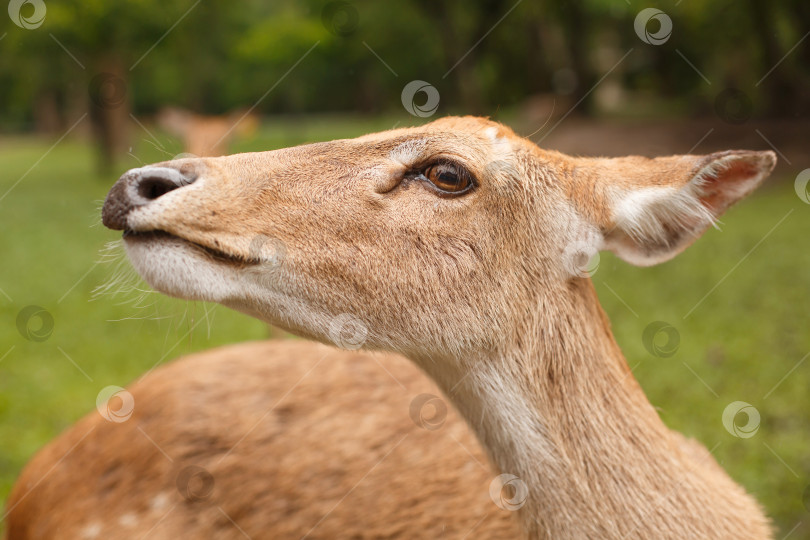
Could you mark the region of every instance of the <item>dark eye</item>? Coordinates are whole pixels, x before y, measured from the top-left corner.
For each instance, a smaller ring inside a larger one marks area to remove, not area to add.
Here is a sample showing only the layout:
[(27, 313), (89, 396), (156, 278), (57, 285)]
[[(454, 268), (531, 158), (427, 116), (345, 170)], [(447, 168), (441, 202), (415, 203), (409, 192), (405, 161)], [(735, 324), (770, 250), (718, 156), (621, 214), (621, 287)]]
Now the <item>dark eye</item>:
[(459, 194), (465, 192), (471, 188), (473, 184), (470, 173), (463, 168), (452, 163), (437, 163), (427, 167), (422, 173), (427, 180), (436, 188), (441, 191), (446, 193)]

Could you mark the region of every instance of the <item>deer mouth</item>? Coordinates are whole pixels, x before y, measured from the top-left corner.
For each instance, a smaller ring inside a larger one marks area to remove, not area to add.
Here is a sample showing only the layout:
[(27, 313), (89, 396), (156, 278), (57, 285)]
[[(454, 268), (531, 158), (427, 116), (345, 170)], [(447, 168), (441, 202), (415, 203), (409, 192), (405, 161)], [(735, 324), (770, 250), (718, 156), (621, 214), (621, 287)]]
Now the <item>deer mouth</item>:
[(256, 265), (259, 261), (250, 259), (240, 255), (222, 250), (221, 248), (199, 243), (162, 230), (140, 231), (134, 231), (129, 229), (124, 231), (123, 236), (125, 242), (144, 242), (158, 244), (169, 244), (178, 242), (192, 248), (199, 254), (213, 262), (238, 267), (244, 267)]

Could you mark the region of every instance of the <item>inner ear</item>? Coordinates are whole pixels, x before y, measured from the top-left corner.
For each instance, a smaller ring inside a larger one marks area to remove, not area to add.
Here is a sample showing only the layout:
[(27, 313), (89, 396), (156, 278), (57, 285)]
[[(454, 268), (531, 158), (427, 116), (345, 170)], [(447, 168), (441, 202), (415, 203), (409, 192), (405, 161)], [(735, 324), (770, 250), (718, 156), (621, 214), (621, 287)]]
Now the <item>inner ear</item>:
[(717, 218), (730, 206), (740, 199), (746, 196), (758, 186), (762, 179), (761, 173), (766, 169), (768, 174), (773, 166), (768, 167), (761, 157), (756, 153), (752, 156), (746, 155), (739, 158), (734, 152), (727, 156), (710, 162), (695, 180), (700, 190), (699, 198), (702, 204)]

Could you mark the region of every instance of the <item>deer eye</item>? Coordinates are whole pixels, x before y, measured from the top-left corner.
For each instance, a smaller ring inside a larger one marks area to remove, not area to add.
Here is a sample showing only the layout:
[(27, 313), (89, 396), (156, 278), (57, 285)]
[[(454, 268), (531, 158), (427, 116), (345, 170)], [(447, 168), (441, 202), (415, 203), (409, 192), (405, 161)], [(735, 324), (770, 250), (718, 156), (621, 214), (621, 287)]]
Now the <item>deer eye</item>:
[(473, 186), (472, 176), (467, 170), (460, 166), (449, 162), (438, 162), (427, 167), (423, 170), (422, 174), (433, 187), (439, 191), (448, 194), (460, 194), (470, 190)]

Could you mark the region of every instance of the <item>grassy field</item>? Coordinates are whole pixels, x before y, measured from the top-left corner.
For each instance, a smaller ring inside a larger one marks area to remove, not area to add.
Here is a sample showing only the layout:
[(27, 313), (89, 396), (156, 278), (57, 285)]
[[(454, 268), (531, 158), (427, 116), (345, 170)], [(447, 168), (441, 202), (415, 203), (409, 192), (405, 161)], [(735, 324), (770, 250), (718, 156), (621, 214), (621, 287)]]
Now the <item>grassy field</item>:
[[(594, 279), (618, 339), (643, 387), (667, 424), (698, 439), (711, 448), (727, 470), (761, 500), (785, 536), (810, 538), (810, 453), (810, 361), (801, 362), (810, 351), (807, 308), (810, 297), (810, 252), (807, 248), (810, 208), (794, 194), (792, 178), (776, 178), (762, 191), (726, 216), (722, 232), (713, 230), (680, 257), (659, 267), (639, 269), (604, 253)], [(111, 279), (115, 264), (99, 263), (103, 247), (120, 236), (100, 226), (99, 207), (115, 176), (101, 178), (94, 170), (92, 149), (81, 141), (65, 140), (48, 152), (53, 142), (27, 138), (0, 139), (0, 193), (0, 219), (0, 403), (0, 506), (22, 466), (36, 450), (93, 407), (99, 390), (108, 385), (124, 386), (158, 362), (165, 362), (186, 353), (223, 344), (267, 337), (266, 325), (218, 306), (178, 301), (136, 291), (95, 297), (92, 290)], [(347, 122), (339, 119), (306, 122), (290, 119), (268, 123), (255, 138), (238, 144), (236, 151), (267, 149), (309, 141), (354, 136), (372, 129), (392, 128), (397, 119)], [(762, 416), (758, 431), (750, 438), (735, 437), (722, 425), (723, 410), (735, 400), (752, 404)], [(17, 324), (18, 313), (31, 304), (44, 308), (53, 318), (53, 333), (43, 341), (25, 340)], [(680, 343), (674, 355), (664, 358), (652, 355), (645, 346), (644, 331), (654, 321), (664, 321), (676, 329)], [(164, 152), (141, 136), (126, 167), (170, 158), (182, 149), (158, 133)]]

